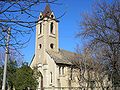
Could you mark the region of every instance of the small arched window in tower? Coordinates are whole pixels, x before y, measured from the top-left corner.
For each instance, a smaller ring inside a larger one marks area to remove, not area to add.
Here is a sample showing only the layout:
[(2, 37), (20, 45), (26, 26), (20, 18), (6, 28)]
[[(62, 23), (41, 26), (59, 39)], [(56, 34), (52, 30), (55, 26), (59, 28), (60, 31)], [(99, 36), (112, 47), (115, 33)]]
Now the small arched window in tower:
[(42, 47), (41, 43), (40, 45), (39, 43), (39, 49), (43, 48)]
[(51, 50), (52, 49), (54, 48), (54, 44), (52, 42), (50, 45)]
[(40, 15), (40, 20), (42, 17), (42, 15)]
[(40, 29), (39, 34), (43, 33), (42, 32), (42, 23), (40, 23)]
[(55, 16), (51, 15), (51, 19), (52, 18)]
[(53, 22), (51, 22), (50, 27), (50, 33), (53, 34)]

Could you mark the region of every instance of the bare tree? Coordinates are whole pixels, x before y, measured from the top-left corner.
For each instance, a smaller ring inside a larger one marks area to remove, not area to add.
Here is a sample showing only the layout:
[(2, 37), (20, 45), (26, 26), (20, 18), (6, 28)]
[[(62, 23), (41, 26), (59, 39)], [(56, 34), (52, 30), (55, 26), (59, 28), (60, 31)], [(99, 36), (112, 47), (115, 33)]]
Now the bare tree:
[(3, 83), (2, 89), (4, 90), (6, 85), (5, 86), (6, 82), (6, 76), (7, 66), (7, 62), (10, 58), (8, 57), (10, 53), (10, 49), (12, 51), (17, 51), (20, 55), (19, 49), (23, 48), (24, 46), (25, 48), (25, 44), (30, 40), (30, 36), (27, 36), (32, 32), (30, 31), (34, 31), (33, 27), (37, 24), (39, 20), (38, 16), (34, 16), (37, 15), (32, 13), (41, 12), (39, 11), (35, 11), (36, 6), (41, 4), (42, 3), (54, 3), (54, 1), (48, 2), (48, 0), (1, 0), (0, 3), (0, 47), (2, 47), (6, 50), (6, 54), (4, 66)]
[(0, 52), (0, 66), (1, 68), (4, 62), (4, 54), (2, 50)]
[(0, 3), (0, 18), (1, 16), (0, 21), (0, 47), (4, 47), (3, 48), (7, 45), (5, 45), (6, 38), (6, 34), (8, 34), (8, 28), (11, 28), (10, 37), (11, 39), (9, 45), (11, 50), (13, 50), (20, 51), (18, 50), (26, 46), (26, 43), (30, 40), (31, 36), (30, 32), (34, 31), (34, 26), (35, 28), (36, 24), (39, 24), (39, 19), (38, 14), (35, 14), (40, 12), (40, 9), (37, 8), (43, 3), (48, 3), (57, 4), (54, 2), (58, 0), (50, 0), (52, 1), (44, 0), (1, 0)]
[(98, 2), (97, 2), (93, 11), (91, 15), (89, 14), (84, 15), (83, 17), (83, 21), (81, 22), (81, 26), (83, 30), (84, 31), (80, 31), (77, 35), (79, 38), (79, 36), (83, 36), (87, 38), (89, 38), (89, 48), (95, 52), (94, 55), (97, 54), (95, 55), (99, 56), (100, 52), (102, 54), (101, 57), (96, 57), (98, 59), (102, 61), (100, 62), (103, 62), (106, 68), (107, 73), (110, 77), (112, 81), (112, 84), (113, 86), (120, 85), (120, 1), (118, 0), (112, 0), (112, 2), (111, 3), (106, 1)]
[(107, 83), (106, 87), (107, 86), (109, 85), (107, 80), (106, 81), (104, 80), (108, 77), (105, 73), (104, 71), (103, 73), (104, 69), (104, 65), (98, 61), (96, 60), (95, 59), (92, 54), (90, 50), (86, 49), (85, 49), (82, 53), (78, 47), (77, 49), (77, 54), (75, 54), (75, 56), (71, 58), (72, 60), (71, 59), (72, 64), (72, 68), (73, 68), (71, 73), (72, 75), (72, 77), (77, 77), (77, 82), (78, 82), (80, 87), (85, 88), (88, 90), (90, 87), (93, 90), (95, 88), (104, 90), (105, 86), (104, 82), (107, 82)]

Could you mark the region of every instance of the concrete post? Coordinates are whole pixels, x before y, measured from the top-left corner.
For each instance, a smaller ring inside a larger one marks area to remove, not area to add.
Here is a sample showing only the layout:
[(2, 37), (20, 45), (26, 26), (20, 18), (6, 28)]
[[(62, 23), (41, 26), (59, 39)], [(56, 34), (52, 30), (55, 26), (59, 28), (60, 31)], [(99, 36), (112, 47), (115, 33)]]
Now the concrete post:
[(2, 90), (5, 90), (6, 84), (6, 79), (7, 67), (7, 62), (9, 58), (9, 47), (10, 35), (10, 29), (9, 27), (7, 31), (6, 30), (3, 32), (7, 32), (7, 37), (6, 44), (5, 43), (6, 47), (5, 60), (4, 66), (4, 70), (3, 79)]

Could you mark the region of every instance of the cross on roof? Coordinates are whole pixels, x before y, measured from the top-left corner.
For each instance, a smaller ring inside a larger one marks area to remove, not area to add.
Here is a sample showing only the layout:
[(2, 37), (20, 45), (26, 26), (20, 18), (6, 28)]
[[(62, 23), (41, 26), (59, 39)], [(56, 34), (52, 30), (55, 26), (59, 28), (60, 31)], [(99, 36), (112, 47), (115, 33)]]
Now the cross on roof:
[(47, 5), (48, 4), (48, 0), (46, 0)]

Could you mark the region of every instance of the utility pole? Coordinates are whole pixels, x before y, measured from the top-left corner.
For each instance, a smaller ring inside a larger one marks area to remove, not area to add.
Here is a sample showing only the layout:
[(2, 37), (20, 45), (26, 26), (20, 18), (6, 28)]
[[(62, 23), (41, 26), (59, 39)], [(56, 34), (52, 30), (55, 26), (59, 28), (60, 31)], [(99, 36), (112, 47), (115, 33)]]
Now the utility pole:
[(7, 30), (3, 30), (3, 32), (7, 32), (7, 37), (4, 39), (6, 39), (5, 46), (5, 57), (4, 68), (3, 81), (2, 86), (2, 90), (5, 90), (6, 84), (6, 80), (7, 66), (7, 62), (9, 58), (9, 45), (10, 37), (10, 33), (11, 31), (9, 27)]

